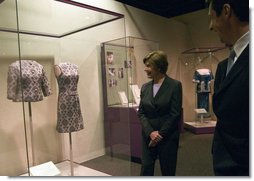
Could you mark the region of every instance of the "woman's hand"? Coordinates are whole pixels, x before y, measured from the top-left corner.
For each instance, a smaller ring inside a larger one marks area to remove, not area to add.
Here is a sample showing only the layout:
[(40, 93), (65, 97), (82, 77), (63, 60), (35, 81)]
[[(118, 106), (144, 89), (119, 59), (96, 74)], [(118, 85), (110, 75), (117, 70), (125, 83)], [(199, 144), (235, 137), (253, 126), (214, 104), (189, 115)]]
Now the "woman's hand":
[(154, 131), (150, 134), (150, 138), (151, 140), (149, 144), (149, 147), (153, 147), (157, 145), (162, 139), (163, 138), (159, 133), (158, 131)]

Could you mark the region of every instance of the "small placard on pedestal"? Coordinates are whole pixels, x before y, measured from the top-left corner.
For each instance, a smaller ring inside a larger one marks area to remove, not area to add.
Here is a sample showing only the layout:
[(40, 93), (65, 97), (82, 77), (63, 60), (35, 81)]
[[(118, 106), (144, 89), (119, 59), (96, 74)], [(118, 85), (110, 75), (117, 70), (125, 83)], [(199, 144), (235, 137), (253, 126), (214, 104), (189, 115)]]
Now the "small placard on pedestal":
[(202, 109), (195, 109), (195, 112), (198, 114), (206, 114), (207, 113), (206, 109), (200, 108)]
[(204, 120), (204, 115), (208, 113), (207, 112), (205, 109), (201, 108), (202, 109), (195, 109), (195, 111), (199, 116), (200, 114), (200, 123), (203, 124)]
[(197, 115), (198, 120), (188, 122), (184, 122), (184, 127), (194, 133), (197, 134), (213, 133), (216, 125), (216, 121), (211, 120), (211, 118), (209, 117), (204, 117), (209, 113), (205, 110), (207, 109), (200, 108), (202, 109), (194, 109), (194, 110), (198, 116)]
[(59, 170), (54, 164), (52, 161), (50, 161), (33, 167), (30, 167), (30, 170), (31, 176), (59, 176), (61, 172)]

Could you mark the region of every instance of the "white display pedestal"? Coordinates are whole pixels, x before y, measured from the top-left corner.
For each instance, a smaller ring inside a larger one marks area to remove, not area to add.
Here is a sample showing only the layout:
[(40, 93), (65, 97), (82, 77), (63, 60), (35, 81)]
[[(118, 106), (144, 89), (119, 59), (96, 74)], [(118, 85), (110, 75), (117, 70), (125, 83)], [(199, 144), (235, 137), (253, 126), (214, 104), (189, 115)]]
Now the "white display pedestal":
[(61, 174), (60, 170), (56, 167), (52, 161), (51, 161), (44, 163), (30, 168), (30, 172), (31, 176), (59, 176)]
[[(96, 176), (94, 177), (103, 176), (101, 177), (108, 176), (112, 176), (110, 175), (96, 170), (77, 164), (78, 163), (73, 163), (74, 175), (77, 176)], [(69, 161), (64, 161), (56, 164), (55, 165), (60, 171), (61, 172), (60, 175), (55, 175), (58, 176), (72, 176), (72, 174), (70, 170), (70, 166), (71, 162)], [(40, 171), (40, 173), (37, 172), (38, 170), (36, 172), (35, 174), (44, 174), (46, 175), (33, 175), (34, 176), (50, 176), (46, 173), (42, 173), (42, 171)], [(28, 173), (20, 175), (21, 176), (28, 176)], [(30, 173), (31, 177), (32, 176), (32, 170)]]
[(195, 111), (197, 115), (198, 120), (191, 122), (184, 122), (184, 128), (185, 128), (190, 131), (196, 134), (206, 134), (213, 133), (216, 125), (216, 121), (210, 119), (212, 118), (208, 117), (210, 118), (206, 118), (203, 116), (207, 114), (207, 111), (204, 109), (195, 109)]
[(216, 125), (216, 121), (210, 120), (208, 121), (204, 121), (202, 124), (197, 122), (184, 122), (184, 128), (196, 134), (206, 134), (213, 133)]

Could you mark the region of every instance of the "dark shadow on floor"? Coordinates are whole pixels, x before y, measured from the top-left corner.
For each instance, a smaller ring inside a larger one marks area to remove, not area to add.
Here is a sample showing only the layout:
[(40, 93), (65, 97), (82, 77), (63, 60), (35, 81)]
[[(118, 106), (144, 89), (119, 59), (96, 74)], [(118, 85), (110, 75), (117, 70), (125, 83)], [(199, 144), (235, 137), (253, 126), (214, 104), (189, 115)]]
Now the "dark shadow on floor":
[[(180, 139), (180, 143), (178, 153), (178, 160), (177, 165), (176, 176), (213, 176), (212, 164), (211, 149), (212, 140), (213, 134), (201, 134), (197, 135), (192, 133), (188, 131), (182, 131)], [(113, 176), (139, 176), (140, 172), (141, 165), (138, 163), (129, 161), (129, 160), (117, 158), (118, 157), (112, 157), (108, 155), (105, 155), (83, 163), (81, 165), (109, 174)], [(155, 169), (155, 176), (161, 176), (161, 174), (158, 160), (157, 159)]]

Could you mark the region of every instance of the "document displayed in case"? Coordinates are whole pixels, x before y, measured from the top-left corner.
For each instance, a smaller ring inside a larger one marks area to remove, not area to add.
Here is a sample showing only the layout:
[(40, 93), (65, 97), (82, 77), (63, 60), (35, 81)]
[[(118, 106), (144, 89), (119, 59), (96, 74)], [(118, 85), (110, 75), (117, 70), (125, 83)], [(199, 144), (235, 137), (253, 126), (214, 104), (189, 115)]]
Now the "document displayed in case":
[(135, 85), (130, 85), (131, 90), (136, 104), (139, 105), (140, 101), (140, 90), (138, 86), (139, 85), (133, 84)]
[(51, 161), (44, 163), (30, 168), (31, 175), (34, 176), (59, 176), (61, 174), (60, 170), (56, 167), (52, 161)]
[(121, 104), (124, 105), (128, 104), (128, 100), (125, 92), (124, 91), (120, 91), (118, 92), (119, 96), (120, 100), (121, 100)]

